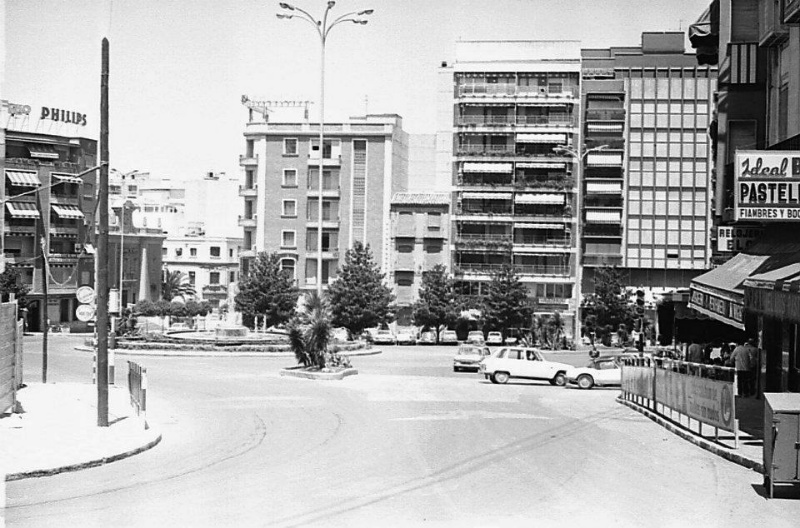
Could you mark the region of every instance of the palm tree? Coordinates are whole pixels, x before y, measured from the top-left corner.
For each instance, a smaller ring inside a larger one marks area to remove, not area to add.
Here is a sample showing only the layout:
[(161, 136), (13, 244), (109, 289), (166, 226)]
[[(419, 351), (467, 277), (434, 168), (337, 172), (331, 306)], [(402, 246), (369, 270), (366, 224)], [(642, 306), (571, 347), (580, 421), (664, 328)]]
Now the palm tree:
[(548, 332), (553, 350), (556, 350), (557, 346), (563, 335), (564, 329), (564, 321), (559, 311), (555, 311), (549, 318), (548, 323), (547, 321)]
[[(306, 294), (303, 308), (289, 324), (289, 341), (298, 363), (306, 367), (316, 367), (320, 369), (324, 369), (331, 358), (328, 349), (332, 329), (327, 305), (315, 290)], [(335, 364), (339, 361), (330, 361)]]
[(188, 277), (183, 273), (179, 271), (171, 271), (167, 268), (164, 268), (162, 287), (162, 299), (170, 301), (176, 297), (181, 297), (185, 300), (187, 296), (192, 296), (196, 294), (194, 287), (190, 283)]

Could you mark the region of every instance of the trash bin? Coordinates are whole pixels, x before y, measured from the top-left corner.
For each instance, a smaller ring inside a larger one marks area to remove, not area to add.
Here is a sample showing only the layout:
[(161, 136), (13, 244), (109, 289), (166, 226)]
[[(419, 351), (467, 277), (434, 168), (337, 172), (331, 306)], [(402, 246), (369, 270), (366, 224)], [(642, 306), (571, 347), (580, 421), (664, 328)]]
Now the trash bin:
[(764, 467), (764, 485), (771, 499), (774, 485), (787, 483), (800, 484), (800, 393), (764, 393), (765, 404), (764, 421), (763, 463)]

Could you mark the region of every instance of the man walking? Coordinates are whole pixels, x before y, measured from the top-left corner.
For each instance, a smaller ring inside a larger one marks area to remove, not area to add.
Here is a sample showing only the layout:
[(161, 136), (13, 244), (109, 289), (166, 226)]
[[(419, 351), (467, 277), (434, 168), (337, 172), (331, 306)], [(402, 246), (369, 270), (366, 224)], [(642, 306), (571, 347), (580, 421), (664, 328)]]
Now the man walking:
[(695, 341), (697, 339), (692, 339), (692, 344), (688, 347), (687, 358), (688, 361), (694, 363), (703, 363), (703, 347)]
[(729, 366), (734, 366), (736, 371), (738, 392), (740, 396), (749, 396), (751, 391), (750, 376), (752, 354), (748, 342), (737, 346), (732, 353), (728, 363)]

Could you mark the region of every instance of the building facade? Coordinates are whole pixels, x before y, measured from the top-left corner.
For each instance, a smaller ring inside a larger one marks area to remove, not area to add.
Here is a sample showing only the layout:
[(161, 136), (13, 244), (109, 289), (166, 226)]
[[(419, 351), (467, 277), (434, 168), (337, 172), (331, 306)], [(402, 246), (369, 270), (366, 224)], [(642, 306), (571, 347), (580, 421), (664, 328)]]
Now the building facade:
[(397, 321), (400, 326), (407, 326), (413, 324), (412, 304), (417, 300), (424, 273), (441, 264), (449, 269), (450, 195), (446, 193), (420, 193), (408, 192), (395, 194), (391, 202), (391, 245), (392, 253), (388, 277), (396, 297), (397, 311)]
[[(264, 120), (252, 111), (245, 132), (245, 153), (239, 158), (245, 177), (240, 192), (244, 207), (238, 223), (243, 230), (243, 250), (241, 254), (241, 272), (246, 275), (253, 258), (260, 252), (275, 252), (281, 255), (281, 266), (292, 271), (300, 288), (316, 288), (318, 255), (322, 253), (322, 280), (325, 285), (335, 278), (346, 251), (357, 241), (368, 244), (382, 271), (388, 273), (392, 254), (389, 217), (391, 196), (406, 189), (408, 172), (407, 135), (402, 128), (402, 119), (396, 115), (369, 115), (337, 124), (326, 124), (324, 144), (320, 150), (319, 126), (308, 122), (277, 123)], [(322, 197), (319, 190), (319, 170), (320, 154), (324, 165), (322, 177)], [(318, 247), (318, 231), (322, 229), (322, 247)], [(323, 207), (322, 218), (319, 218), (318, 207), (321, 198)]]
[(568, 334), (575, 331), (579, 302), (577, 246), (579, 210), (576, 159), (558, 148), (576, 148), (580, 143), (580, 85), (581, 55), (578, 41), (461, 41), (456, 44), (456, 61), (440, 67), (439, 104), (440, 110), (437, 143), (437, 169), (453, 183), (452, 230), (452, 268), (459, 292), (475, 295), (483, 294), (493, 272), (512, 264), (536, 302), (536, 313), (549, 314), (558, 311), (565, 317)]
[(218, 309), (227, 299), (229, 286), (238, 281), (239, 263), (239, 254), (242, 238), (213, 237), (197, 232), (195, 234), (189, 233), (182, 236), (170, 236), (165, 239), (163, 250), (163, 259), (164, 267), (171, 272), (178, 271), (185, 275), (195, 290), (197, 300), (209, 302), (214, 309)]

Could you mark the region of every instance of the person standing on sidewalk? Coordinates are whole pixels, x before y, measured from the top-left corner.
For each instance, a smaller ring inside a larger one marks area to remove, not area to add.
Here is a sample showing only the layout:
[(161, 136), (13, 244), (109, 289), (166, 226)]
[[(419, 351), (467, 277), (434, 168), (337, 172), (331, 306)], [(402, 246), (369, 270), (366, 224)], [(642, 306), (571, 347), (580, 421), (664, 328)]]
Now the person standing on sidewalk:
[(737, 386), (739, 395), (745, 397), (750, 395), (750, 390), (751, 351), (746, 343), (737, 346), (733, 351), (727, 365), (735, 367), (737, 378)]
[(759, 360), (759, 350), (756, 346), (756, 340), (752, 338), (747, 341), (747, 346), (749, 354), (750, 364), (750, 369), (748, 373), (749, 395), (755, 397), (757, 394), (757, 375)]
[(694, 363), (703, 363), (703, 346), (696, 342), (696, 339), (692, 339), (692, 344), (688, 347), (687, 358), (688, 361)]

